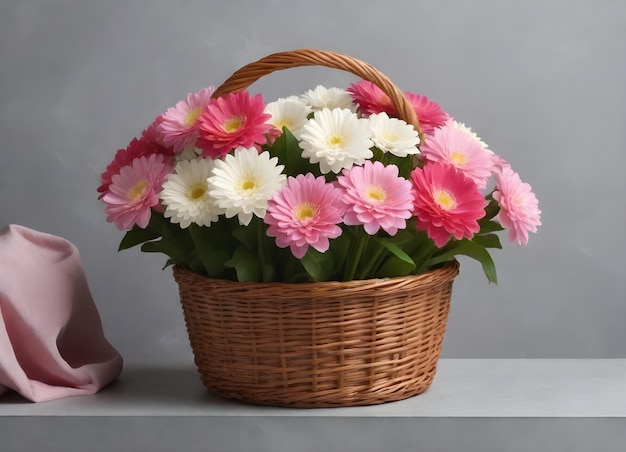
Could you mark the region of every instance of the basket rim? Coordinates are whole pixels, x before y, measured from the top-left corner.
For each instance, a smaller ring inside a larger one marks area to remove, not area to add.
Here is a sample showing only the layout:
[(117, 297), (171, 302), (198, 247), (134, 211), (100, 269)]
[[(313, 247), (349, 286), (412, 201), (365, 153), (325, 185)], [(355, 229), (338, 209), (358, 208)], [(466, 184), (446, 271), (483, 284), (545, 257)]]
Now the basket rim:
[(242, 289), (257, 287), (261, 286), (266, 287), (287, 288), (291, 289), (295, 288), (310, 289), (322, 286), (329, 288), (335, 287), (340, 288), (347, 288), (366, 285), (373, 286), (378, 286), (388, 284), (396, 284), (403, 281), (415, 283), (421, 280), (426, 281), (435, 278), (439, 279), (447, 275), (447, 279), (452, 279), (458, 275), (460, 267), (459, 263), (455, 258), (444, 263), (440, 266), (422, 273), (403, 276), (365, 279), (358, 279), (346, 281), (333, 281), (290, 283), (279, 281), (274, 282), (236, 281), (225, 279), (218, 279), (199, 274), (181, 266), (174, 265), (173, 268), (174, 277), (178, 274), (201, 279), (214, 285), (220, 285), (224, 287), (231, 286), (235, 286)]

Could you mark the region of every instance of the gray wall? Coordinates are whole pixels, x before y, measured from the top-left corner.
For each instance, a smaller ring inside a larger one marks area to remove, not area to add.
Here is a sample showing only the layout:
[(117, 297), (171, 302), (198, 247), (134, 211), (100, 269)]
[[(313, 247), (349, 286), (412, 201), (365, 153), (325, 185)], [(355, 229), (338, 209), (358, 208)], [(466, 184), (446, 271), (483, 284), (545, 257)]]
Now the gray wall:
[[(532, 184), (539, 198), (544, 224), (526, 247), (508, 245), (495, 255), (501, 284), (489, 286), (475, 262), (462, 259), (462, 272), (456, 282), (451, 316), (443, 353), (444, 357), (625, 357), (626, 331), (625, 167), (626, 163), (626, 3), (617, 0), (439, 1), (343, 1), (69, 0), (1, 0), (0, 15), (0, 226), (13, 222), (62, 236), (77, 244), (109, 339), (128, 360), (188, 360), (191, 356), (171, 271), (160, 271), (165, 259), (134, 250), (116, 253), (122, 234), (107, 222), (96, 192), (99, 175), (118, 149), (123, 146), (158, 114), (190, 92), (222, 81), (240, 66), (273, 52), (306, 46), (341, 51), (370, 62), (392, 78), (403, 89), (422, 93), (437, 101), (458, 119), (467, 123)], [(305, 68), (275, 74), (252, 86), (268, 99), (298, 93), (317, 84), (344, 86), (353, 80), (349, 75), (327, 69)]]

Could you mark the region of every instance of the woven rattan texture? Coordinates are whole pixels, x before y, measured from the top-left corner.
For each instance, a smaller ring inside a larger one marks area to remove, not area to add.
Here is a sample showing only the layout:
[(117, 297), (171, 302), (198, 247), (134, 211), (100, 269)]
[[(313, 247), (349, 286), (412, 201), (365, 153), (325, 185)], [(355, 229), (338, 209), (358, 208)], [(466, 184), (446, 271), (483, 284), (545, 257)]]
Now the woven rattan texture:
[(260, 78), (275, 71), (303, 66), (322, 66), (346, 71), (375, 84), (389, 97), (391, 102), (397, 109), (399, 118), (414, 126), (419, 135), (422, 142), (424, 138), (420, 124), (413, 108), (400, 89), (385, 75), (369, 64), (348, 55), (336, 52), (314, 49), (299, 49), (290, 51), (277, 53), (265, 57), (255, 62), (249, 63), (235, 72), (214, 91), (213, 98), (229, 93), (244, 90)]
[(441, 268), (421, 275), (398, 278), (360, 281), (294, 284), (274, 283), (244, 283), (210, 279), (178, 267), (174, 268), (191, 345), (202, 381), (209, 390), (221, 396), (264, 405), (303, 407), (321, 407), (370, 405), (404, 399), (423, 392), (433, 380), (447, 321), (453, 279), (458, 273), (458, 263), (454, 261)]

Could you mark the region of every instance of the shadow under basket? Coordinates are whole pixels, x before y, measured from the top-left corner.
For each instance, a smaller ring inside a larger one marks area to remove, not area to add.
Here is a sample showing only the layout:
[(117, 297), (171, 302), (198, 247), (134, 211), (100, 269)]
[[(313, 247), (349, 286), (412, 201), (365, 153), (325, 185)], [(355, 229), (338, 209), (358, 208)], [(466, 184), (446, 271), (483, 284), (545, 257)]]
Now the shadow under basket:
[(178, 286), (191, 346), (203, 384), (215, 395), (261, 405), (300, 407), (335, 407), (379, 404), (408, 398), (425, 391), (433, 381), (447, 322), (453, 280), (459, 272), (459, 262), (454, 261), (424, 274), (397, 278), (297, 284), (236, 282), (211, 279), (176, 266), (173, 271)]

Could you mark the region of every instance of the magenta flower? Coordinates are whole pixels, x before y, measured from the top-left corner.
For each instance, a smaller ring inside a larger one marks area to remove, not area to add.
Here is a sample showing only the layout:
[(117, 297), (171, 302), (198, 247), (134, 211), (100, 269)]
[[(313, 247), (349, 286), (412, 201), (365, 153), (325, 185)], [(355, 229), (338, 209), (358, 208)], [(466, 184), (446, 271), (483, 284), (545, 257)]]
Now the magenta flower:
[(397, 111), (390, 99), (378, 86), (371, 82), (364, 80), (350, 84), (346, 91), (352, 95), (354, 101), (358, 106), (358, 111), (366, 116), (373, 114), (385, 112), (390, 116), (395, 116)]
[(458, 240), (464, 238), (472, 238), (480, 229), (477, 221), (484, 216), (485, 200), (474, 182), (452, 166), (438, 163), (430, 163), (421, 168), (417, 168), (410, 174), (414, 185), (413, 193), (414, 197), (414, 213), (417, 219), (417, 228), (426, 231), (428, 236), (434, 241), (436, 246), (443, 247), (452, 236)]
[(422, 155), (427, 161), (443, 163), (454, 167), (473, 180), (480, 189), (484, 189), (495, 165), (494, 153), (486, 148), (483, 142), (467, 129), (457, 126), (454, 121), (450, 120), (443, 126), (435, 129), (434, 133), (424, 144), (421, 148)]
[(501, 207), (496, 219), (502, 226), (509, 229), (509, 238), (510, 242), (517, 242), (522, 245), (526, 245), (528, 241), (528, 232), (537, 232), (537, 226), (541, 225), (540, 216), (541, 212), (538, 207), (538, 201), (529, 184), (522, 182), (519, 175), (508, 166), (503, 166), (501, 170), (496, 173), (496, 190), (493, 194), (493, 197)]
[(274, 127), (269, 122), (271, 115), (264, 112), (265, 106), (260, 93), (252, 98), (246, 90), (211, 99), (209, 103), (197, 119), (199, 123), (199, 134), (197, 142), (197, 146), (203, 150), (203, 155), (213, 158), (219, 158), (239, 146), (246, 148), (257, 147), (267, 141), (266, 134)]
[(119, 173), (113, 176), (111, 184), (101, 198), (106, 205), (107, 221), (112, 222), (121, 230), (130, 230), (135, 224), (144, 229), (149, 223), (152, 208), (160, 208), (159, 195), (163, 185), (172, 169), (171, 164), (165, 160), (164, 156), (159, 154), (153, 154), (134, 159), (131, 164), (122, 168)]
[[(373, 114), (384, 112), (391, 116), (397, 117), (398, 113), (396, 108), (392, 103), (389, 97), (377, 86), (371, 82), (363, 80), (356, 83), (352, 83), (347, 90), (353, 97), (355, 103), (358, 104), (358, 111), (367, 116)], [(425, 134), (431, 135), (436, 127), (440, 127), (449, 119), (449, 115), (443, 111), (440, 105), (424, 96), (406, 91), (405, 96), (412, 106), (420, 123), (422, 129)]]
[(198, 118), (208, 104), (215, 88), (212, 87), (202, 89), (196, 93), (190, 93), (185, 99), (178, 102), (175, 106), (168, 109), (163, 113), (161, 122), (158, 124), (157, 129), (161, 136), (164, 145), (173, 147), (174, 153), (180, 153), (186, 148), (195, 145), (198, 135)]
[(432, 135), (437, 127), (440, 127), (446, 123), (450, 118), (450, 117), (442, 108), (439, 104), (422, 95), (409, 92), (406, 92), (405, 95), (407, 99), (411, 104), (415, 112), (421, 126), (423, 132), (427, 135)]
[(377, 161), (373, 163), (368, 160), (362, 167), (356, 166), (344, 171), (337, 181), (344, 189), (343, 200), (346, 204), (347, 208), (344, 218), (345, 225), (363, 225), (366, 232), (371, 235), (376, 234), (380, 228), (392, 236), (396, 234), (398, 230), (406, 228), (406, 220), (412, 216), (413, 200), (411, 182), (398, 176), (398, 167), (394, 165), (385, 166)]
[(341, 222), (346, 207), (341, 200), (343, 191), (332, 184), (326, 183), (323, 176), (316, 178), (309, 172), (306, 176), (301, 174), (296, 177), (289, 177), (286, 185), (269, 201), (264, 221), (268, 226), (267, 235), (276, 238), (276, 245), (282, 248), (289, 246), (292, 253), (296, 258), (301, 259), (306, 253), (310, 245), (322, 253), (329, 249), (329, 239), (338, 238), (342, 233), (342, 229), (337, 225)]

